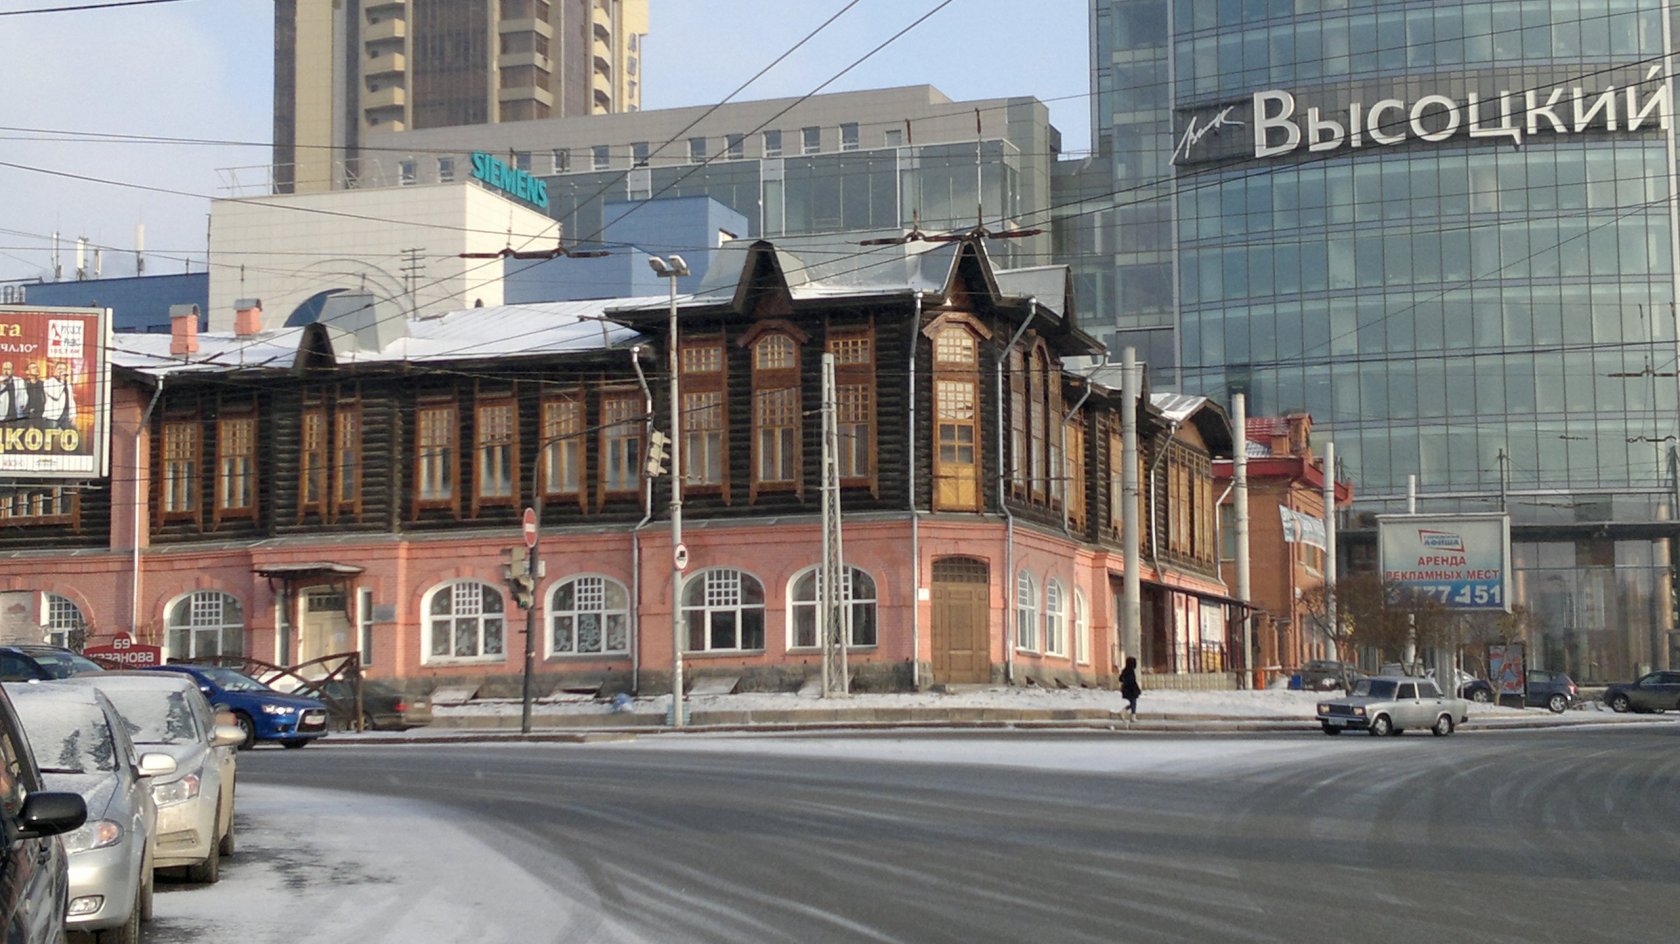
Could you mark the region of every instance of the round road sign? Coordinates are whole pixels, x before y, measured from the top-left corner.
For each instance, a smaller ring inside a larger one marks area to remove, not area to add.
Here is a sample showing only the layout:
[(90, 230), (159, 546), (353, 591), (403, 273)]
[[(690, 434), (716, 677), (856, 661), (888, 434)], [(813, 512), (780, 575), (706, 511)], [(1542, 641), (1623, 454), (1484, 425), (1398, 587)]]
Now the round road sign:
[(524, 542), (528, 548), (534, 547), (537, 541), (538, 529), (538, 520), (534, 508), (527, 507), (523, 513), (522, 530)]
[(674, 549), (673, 560), (674, 567), (679, 571), (685, 570), (689, 562), (689, 554), (685, 543), (678, 543)]

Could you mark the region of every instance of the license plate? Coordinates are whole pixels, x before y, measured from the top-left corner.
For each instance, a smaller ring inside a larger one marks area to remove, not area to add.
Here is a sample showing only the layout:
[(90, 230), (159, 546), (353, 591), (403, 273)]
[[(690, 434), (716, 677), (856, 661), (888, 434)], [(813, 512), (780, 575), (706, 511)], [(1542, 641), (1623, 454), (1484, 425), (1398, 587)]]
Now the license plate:
[(1334, 727), (1345, 727), (1347, 723), (1347, 719), (1332, 717), (1330, 718), (1326, 718), (1326, 723)]

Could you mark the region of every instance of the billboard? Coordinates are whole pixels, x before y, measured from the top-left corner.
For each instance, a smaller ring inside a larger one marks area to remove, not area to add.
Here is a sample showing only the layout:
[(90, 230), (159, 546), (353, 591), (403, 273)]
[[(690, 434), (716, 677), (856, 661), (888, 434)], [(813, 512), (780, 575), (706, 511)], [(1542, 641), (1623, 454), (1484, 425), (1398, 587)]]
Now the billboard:
[(1510, 541), (1509, 518), (1502, 513), (1485, 514), (1378, 515), (1380, 561), (1384, 580), (1398, 596), (1417, 595), (1433, 598), (1450, 609), (1470, 611), (1510, 611)]
[(108, 357), (110, 318), (108, 309), (0, 306), (0, 479), (82, 480), (107, 476), (109, 459), (110, 367)]

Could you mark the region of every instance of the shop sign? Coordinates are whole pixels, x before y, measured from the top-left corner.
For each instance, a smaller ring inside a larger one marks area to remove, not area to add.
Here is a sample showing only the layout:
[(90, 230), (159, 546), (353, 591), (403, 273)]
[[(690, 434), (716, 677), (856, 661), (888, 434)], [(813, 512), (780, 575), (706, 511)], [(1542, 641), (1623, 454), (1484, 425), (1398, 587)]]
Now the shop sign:
[(1315, 154), (1399, 145), (1417, 141), (1437, 143), (1459, 138), (1490, 139), (1519, 147), (1535, 137), (1601, 132), (1632, 132), (1670, 128), (1671, 92), (1661, 67), (1652, 67), (1641, 80), (1622, 86), (1611, 84), (1601, 90), (1563, 84), (1516, 91), (1502, 90), (1492, 97), (1469, 91), (1460, 98), (1444, 94), (1425, 94), (1411, 101), (1396, 98), (1303, 106), (1294, 92), (1274, 89), (1256, 92), (1247, 100), (1194, 108), (1184, 116), (1171, 161), (1179, 165), (1215, 160), (1280, 157), (1301, 150)]
[(532, 175), (526, 171), (517, 169), (485, 152), (474, 152), (471, 156), (472, 176), (487, 185), (545, 210), (549, 207), (549, 198), (545, 181)]

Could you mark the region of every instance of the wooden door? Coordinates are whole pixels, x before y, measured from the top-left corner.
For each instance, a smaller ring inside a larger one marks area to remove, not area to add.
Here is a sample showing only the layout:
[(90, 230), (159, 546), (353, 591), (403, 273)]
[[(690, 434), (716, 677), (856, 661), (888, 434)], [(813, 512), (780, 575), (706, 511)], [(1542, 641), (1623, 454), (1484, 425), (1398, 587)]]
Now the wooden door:
[(304, 590), (299, 640), (298, 662), (303, 663), (325, 656), (348, 651), (353, 648), (350, 623), (346, 610), (346, 595), (344, 589), (329, 587), (315, 587)]
[(933, 682), (938, 683), (983, 683), (991, 681), (989, 616), (990, 612), (989, 568), (985, 561), (963, 557), (937, 559), (933, 564), (931, 640)]

